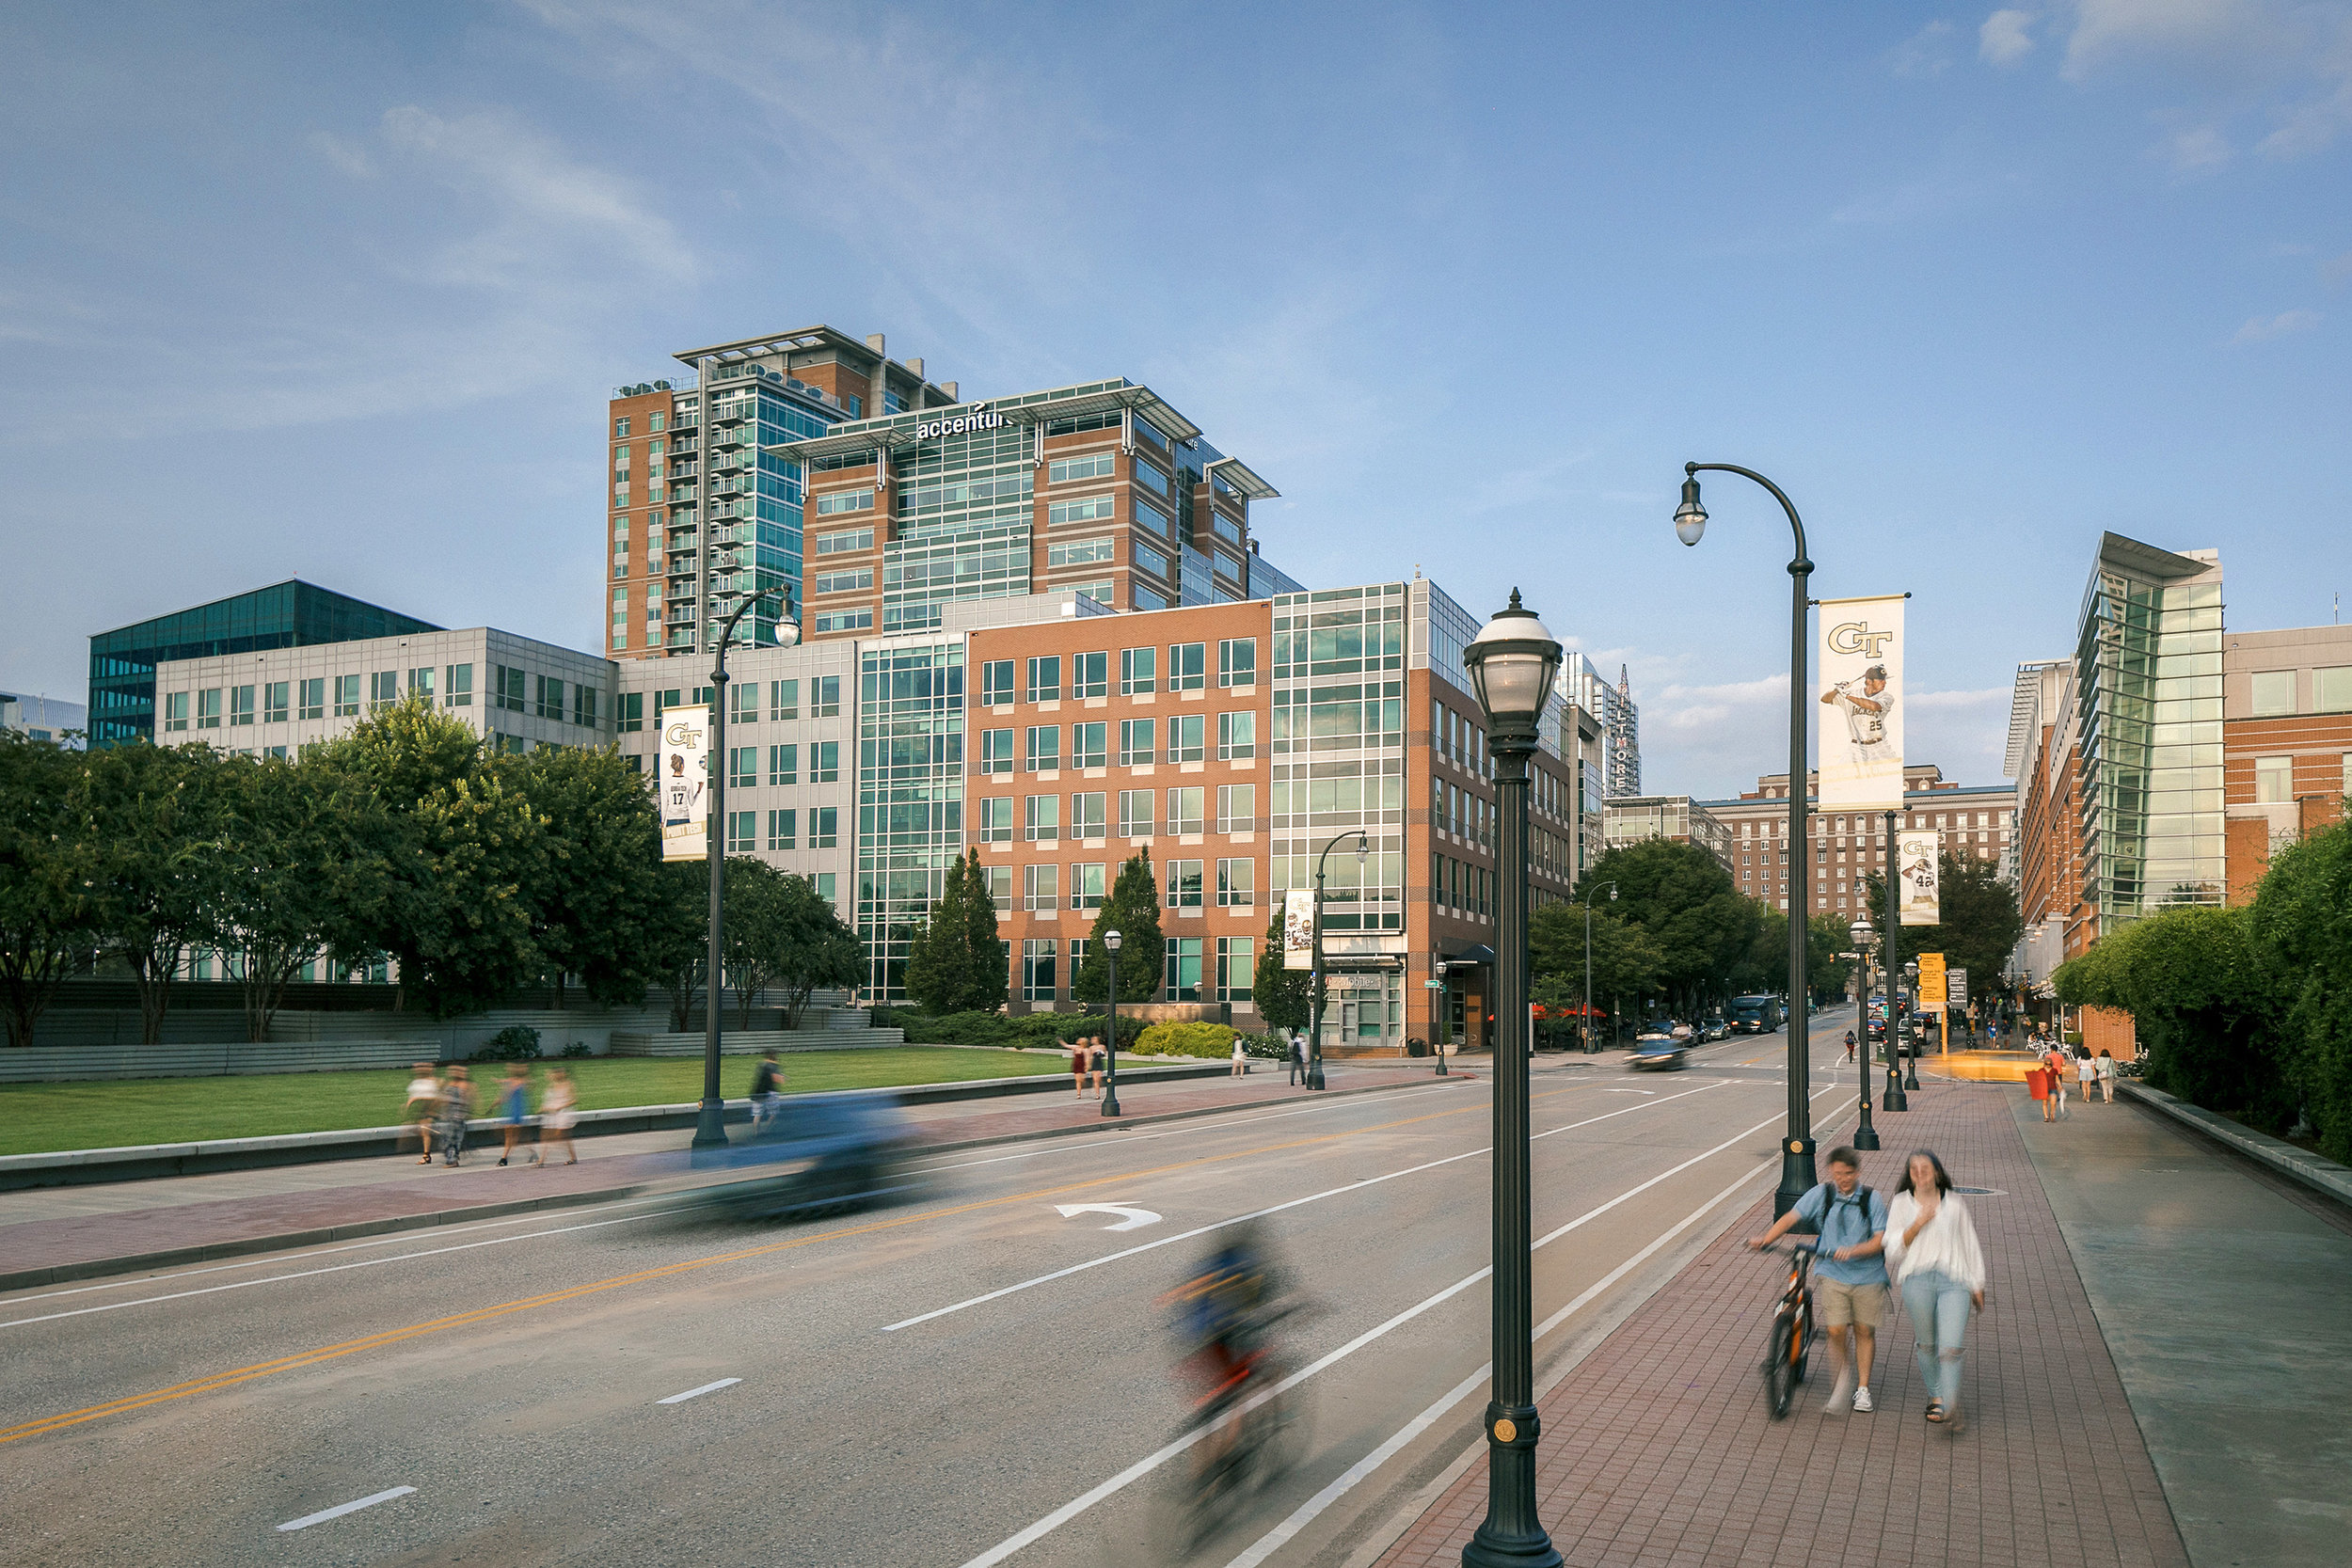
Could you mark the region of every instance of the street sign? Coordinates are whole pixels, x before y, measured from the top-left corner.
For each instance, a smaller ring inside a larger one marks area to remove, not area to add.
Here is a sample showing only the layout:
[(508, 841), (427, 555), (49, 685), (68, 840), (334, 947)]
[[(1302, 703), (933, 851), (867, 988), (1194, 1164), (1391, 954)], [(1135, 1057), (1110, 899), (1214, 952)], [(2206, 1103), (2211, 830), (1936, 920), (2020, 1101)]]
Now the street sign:
[(1445, 984), (1442, 980), (1433, 979), (1423, 981), (1424, 989), (1437, 990), (1445, 990)]
[(1918, 969), (1918, 1010), (1933, 1013), (1942, 1011), (1947, 994), (1946, 955), (1939, 953), (1920, 953), (1916, 958)]
[(1967, 972), (1963, 969), (1954, 969), (1947, 972), (1947, 999), (1949, 1006), (1956, 1009), (1964, 1008), (1968, 1006)]

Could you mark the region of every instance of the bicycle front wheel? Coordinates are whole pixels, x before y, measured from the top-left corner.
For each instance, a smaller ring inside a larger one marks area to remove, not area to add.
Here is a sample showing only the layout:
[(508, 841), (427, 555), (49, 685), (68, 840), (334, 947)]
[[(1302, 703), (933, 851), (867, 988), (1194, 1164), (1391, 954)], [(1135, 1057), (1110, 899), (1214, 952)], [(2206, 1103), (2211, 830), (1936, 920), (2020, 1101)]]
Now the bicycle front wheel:
[(1798, 1352), (1793, 1325), (1786, 1316), (1775, 1319), (1770, 1337), (1764, 1369), (1771, 1415), (1775, 1419), (1784, 1418), (1788, 1413), (1798, 1382)]

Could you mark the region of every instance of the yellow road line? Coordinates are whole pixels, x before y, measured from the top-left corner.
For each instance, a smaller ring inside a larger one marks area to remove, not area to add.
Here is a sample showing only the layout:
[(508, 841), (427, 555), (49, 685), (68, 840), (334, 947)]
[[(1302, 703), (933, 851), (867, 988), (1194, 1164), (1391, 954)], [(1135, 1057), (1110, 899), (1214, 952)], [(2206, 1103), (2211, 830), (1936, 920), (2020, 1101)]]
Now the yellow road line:
[[(42, 1418), (0, 1431), (1, 1445), (107, 1417), (228, 1387), (252, 1380), (454, 1328), (471, 1325), (616, 1289), (646, 1283), (724, 1263), (749, 1259), (831, 1240), (867, 1234), (941, 1218), (1123, 1182), (1191, 1167), (1322, 1144), (1463, 1114), (1484, 1107), (1472, 1104), (1351, 1131), (1290, 1140), (1235, 1152), (1204, 1156), (1149, 1168), (826, 1231), (658, 1267), (386, 1331), (80, 1409)], [(1540, 1100), (1575, 1092), (1579, 1085), (1532, 1097)]]

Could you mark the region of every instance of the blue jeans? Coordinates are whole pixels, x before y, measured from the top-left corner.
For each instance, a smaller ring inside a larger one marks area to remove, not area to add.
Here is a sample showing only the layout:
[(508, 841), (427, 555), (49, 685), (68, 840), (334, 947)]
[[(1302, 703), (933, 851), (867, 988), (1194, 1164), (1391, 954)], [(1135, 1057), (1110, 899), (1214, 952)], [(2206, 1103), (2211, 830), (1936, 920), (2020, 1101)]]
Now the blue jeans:
[(1916, 1360), (1923, 1380), (1931, 1396), (1950, 1407), (1957, 1406), (1965, 1330), (1973, 1302), (1967, 1286), (1938, 1271), (1920, 1271), (1906, 1276), (1900, 1284), (1905, 1307), (1914, 1327)]

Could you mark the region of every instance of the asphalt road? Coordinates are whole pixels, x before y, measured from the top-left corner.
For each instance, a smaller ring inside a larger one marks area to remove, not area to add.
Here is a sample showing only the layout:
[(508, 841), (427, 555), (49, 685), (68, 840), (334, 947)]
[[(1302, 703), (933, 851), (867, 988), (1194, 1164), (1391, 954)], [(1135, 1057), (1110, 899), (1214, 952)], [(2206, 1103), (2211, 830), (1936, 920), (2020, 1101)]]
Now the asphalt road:
[[(1201, 1120), (934, 1158), (919, 1202), (802, 1225), (745, 1226), (639, 1206), (580, 1210), (344, 1249), (0, 1297), (0, 1561), (47, 1564), (658, 1562), (866, 1564), (1341, 1563), (1470, 1449), (1486, 1394), (1488, 1085), (1483, 1075), (1337, 1101), (1301, 1101)], [(1780, 1035), (1711, 1045), (1682, 1073), (1631, 1074), (1619, 1055), (1540, 1059), (1534, 1082), (1535, 1255), (1539, 1384), (1772, 1183), (1784, 1101)], [(1303, 1459), (1190, 1552), (1176, 1531), (1189, 1453), (1172, 1450), (1188, 1402), (1161, 1297), (1213, 1243), (1200, 1229), (1279, 1205), (1266, 1222), (1311, 1307), (1287, 1332)], [(1826, 1083), (1851, 1009), (1814, 1020), (1815, 1126), (1826, 1144), (1851, 1121), (1853, 1069)], [(1091, 1203), (1145, 1211), (1150, 1218), (1058, 1208)], [(1749, 1355), (1729, 1338), (1692, 1354)], [(1758, 1299), (1776, 1289), (1771, 1266), (1758, 1262)]]

